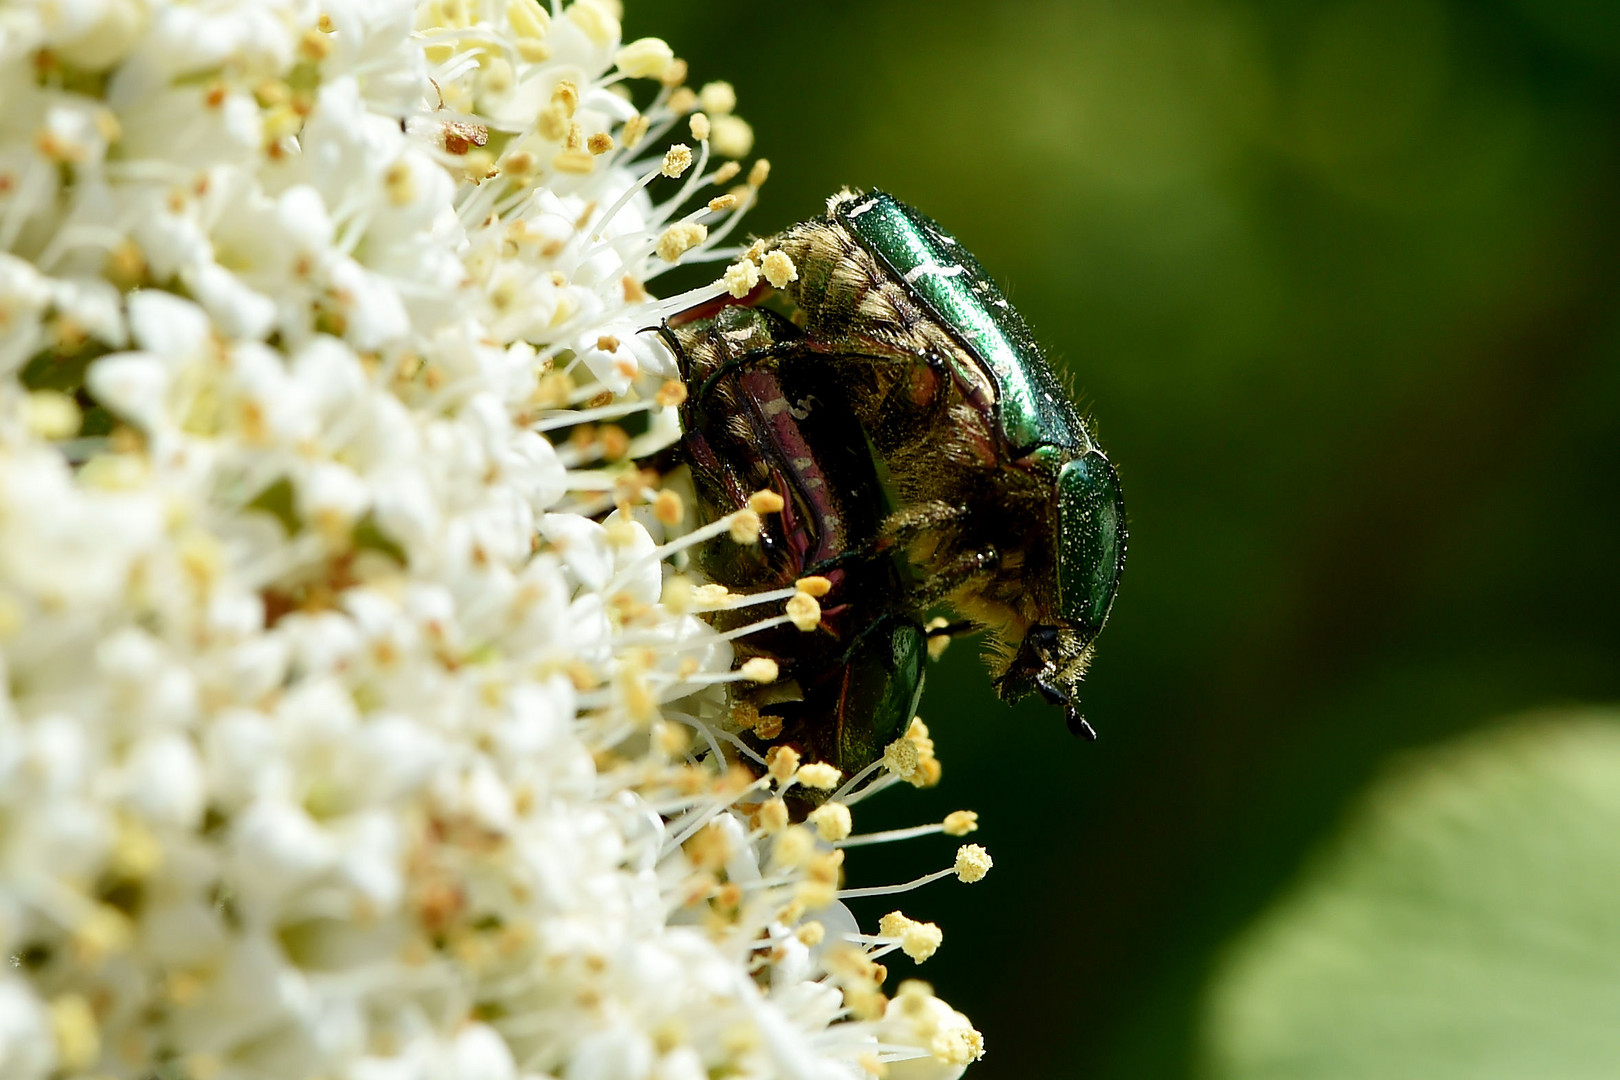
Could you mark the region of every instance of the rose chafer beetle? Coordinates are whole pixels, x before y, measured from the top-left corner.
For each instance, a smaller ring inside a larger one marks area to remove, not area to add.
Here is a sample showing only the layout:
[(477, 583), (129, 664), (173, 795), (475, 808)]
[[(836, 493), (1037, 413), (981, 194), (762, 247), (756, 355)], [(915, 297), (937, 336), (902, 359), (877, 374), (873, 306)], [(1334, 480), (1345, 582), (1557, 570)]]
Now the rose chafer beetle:
[(916, 609), (944, 599), (970, 622), (991, 630), (991, 664), (1000, 696), (1011, 701), (1034, 691), (1064, 708), (1071, 731), (1096, 737), (1078, 709), (1079, 686), (1114, 600), (1126, 555), (1126, 522), (1118, 474), (1058, 382), (1029, 329), (975, 258), (935, 222), (884, 192), (834, 195), (826, 217), (794, 226), (765, 245), (785, 252), (798, 273), (781, 291), (795, 310), (807, 347), (836, 372), (846, 400), (887, 470), (898, 505), (880, 527), (881, 544), (902, 548), (919, 578), (910, 598)]
[[(933, 221), (883, 192), (834, 195), (827, 214), (755, 246), (784, 252), (797, 270), (796, 279), (672, 319), (661, 331), (681, 362), (690, 397), (682, 408), (683, 451), (706, 514), (735, 511), (761, 485), (777, 489), (787, 503), (781, 522), (768, 528), (757, 553), (723, 546), (699, 557), (704, 572), (731, 588), (768, 588), (823, 572), (834, 585), (828, 636), (807, 642), (782, 635), (753, 636), (743, 649), (784, 663), (785, 689), (751, 692), (744, 703), (785, 718), (781, 736), (851, 771), (871, 762), (908, 724), (922, 683), (923, 610), (945, 601), (971, 626), (991, 630), (991, 664), (1000, 696), (1012, 701), (1033, 691), (1064, 708), (1071, 731), (1096, 737), (1078, 709), (1079, 686), (1113, 602), (1125, 558), (1126, 525), (1118, 474), (1053, 374), (1031, 332), (973, 256)], [(767, 306), (779, 301), (792, 323)]]

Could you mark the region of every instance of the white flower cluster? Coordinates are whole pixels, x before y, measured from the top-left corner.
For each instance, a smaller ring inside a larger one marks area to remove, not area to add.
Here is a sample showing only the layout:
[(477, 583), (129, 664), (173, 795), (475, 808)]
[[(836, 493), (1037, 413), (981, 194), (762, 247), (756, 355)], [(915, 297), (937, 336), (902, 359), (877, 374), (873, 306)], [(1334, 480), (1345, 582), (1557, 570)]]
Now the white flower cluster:
[[(940, 931), (897, 914), (863, 936), (838, 900), (850, 802), (896, 778), (843, 787), (805, 824), (793, 824), (783, 794), (795, 785), (837, 787), (835, 770), (780, 752), (750, 768), (725, 762), (724, 683), (770, 672), (733, 668), (730, 646), (695, 614), (706, 600), (665, 562), (705, 530), (682, 536), (682, 504), (630, 463), (671, 433), (681, 392), (671, 357), (646, 329), (668, 314), (792, 268), (721, 244), (766, 177), (765, 162), (740, 170), (752, 138), (725, 83), (687, 90), (684, 66), (658, 38), (621, 44), (617, 11), (603, 0), (546, 9), (533, 0), (7, 0), (0, 11), (0, 912), (0, 1077), (219, 1080), (324, 1077), (333, 1080), (703, 1080), (708, 1077), (954, 1076), (982, 1051), (978, 1033), (916, 981), (885, 997), (881, 954), (931, 955)], [(687, 295), (656, 301), (643, 284), (677, 260), (729, 259), (727, 278)], [(919, 723), (893, 758), (927, 779), (933, 749)], [(989, 859), (969, 844), (953, 872), (974, 881)], [(970, 832), (972, 815), (959, 814), (923, 831)], [(647, 417), (634, 439), (608, 420)]]

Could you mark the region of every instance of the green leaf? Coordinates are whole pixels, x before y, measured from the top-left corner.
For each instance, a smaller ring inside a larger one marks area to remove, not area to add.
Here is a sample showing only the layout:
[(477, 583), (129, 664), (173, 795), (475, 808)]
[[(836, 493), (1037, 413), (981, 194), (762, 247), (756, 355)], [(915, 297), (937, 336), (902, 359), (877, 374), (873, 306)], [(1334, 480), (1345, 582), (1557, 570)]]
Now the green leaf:
[(1237, 941), (1216, 973), (1206, 1000), (1202, 1042), (1204, 1074), (1222, 1080), (1353, 1080), (1471, 1080), (1612, 1077), (1620, 1075), (1620, 713), (1592, 711), (1542, 716), (1418, 755), (1375, 786), (1302, 881)]

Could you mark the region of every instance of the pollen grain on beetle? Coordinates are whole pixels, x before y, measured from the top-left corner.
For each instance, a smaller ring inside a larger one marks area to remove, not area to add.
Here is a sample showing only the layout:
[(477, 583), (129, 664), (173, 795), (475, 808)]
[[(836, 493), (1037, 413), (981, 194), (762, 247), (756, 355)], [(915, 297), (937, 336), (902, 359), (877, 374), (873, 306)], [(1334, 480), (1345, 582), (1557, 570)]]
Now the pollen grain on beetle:
[[(690, 557), (703, 544), (754, 551), (785, 503), (773, 490), (707, 522), (678, 483), (645, 464), (676, 441), (689, 391), (677, 358), (649, 326), (760, 285), (762, 268), (733, 237), (768, 174), (729, 82), (685, 86), (686, 63), (659, 37), (624, 42), (615, 2), (372, 0), (111, 3), (62, 0), (11, 10), (0, 44), (9, 114), (33, 119), (0, 132), (6, 196), (0, 223), (0, 647), (9, 697), (0, 710), (0, 953), (0, 1075), (13, 1080), (66, 1076), (609, 1075), (631, 1053), (651, 1076), (845, 1076), (915, 1061), (933, 1077), (956, 1077), (983, 1045), (966, 1020), (914, 981), (887, 997), (879, 955), (932, 956), (939, 929), (907, 920), (866, 936), (841, 902), (844, 847), (904, 837), (855, 833), (851, 806), (900, 778), (758, 749), (777, 720), (737, 706), (734, 686), (775, 688), (781, 665), (741, 646), (784, 625), (808, 640), (837, 594), (814, 574), (751, 593), (703, 579)], [(717, 267), (711, 283), (660, 298), (659, 275), (695, 263)], [(920, 722), (900, 737), (911, 778), (937, 761)], [(773, 250), (762, 262), (770, 286), (792, 279), (792, 260)]]

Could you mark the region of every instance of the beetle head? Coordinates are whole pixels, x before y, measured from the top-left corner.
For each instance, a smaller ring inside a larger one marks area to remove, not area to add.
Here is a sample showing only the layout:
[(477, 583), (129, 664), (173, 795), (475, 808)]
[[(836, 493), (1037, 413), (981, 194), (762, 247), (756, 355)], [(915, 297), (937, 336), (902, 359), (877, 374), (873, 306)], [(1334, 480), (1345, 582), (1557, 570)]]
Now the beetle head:
[(1050, 704), (1063, 706), (1068, 729), (1075, 735), (1095, 739), (1097, 735), (1079, 711), (1079, 690), (1093, 653), (1091, 638), (1081, 627), (1061, 624), (1035, 624), (1027, 632), (1006, 672), (998, 682), (998, 691), (1004, 700), (1015, 701), (1034, 691)]

